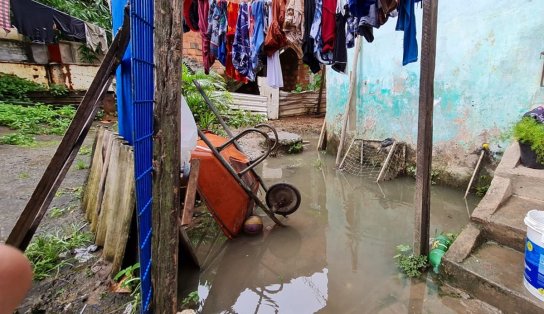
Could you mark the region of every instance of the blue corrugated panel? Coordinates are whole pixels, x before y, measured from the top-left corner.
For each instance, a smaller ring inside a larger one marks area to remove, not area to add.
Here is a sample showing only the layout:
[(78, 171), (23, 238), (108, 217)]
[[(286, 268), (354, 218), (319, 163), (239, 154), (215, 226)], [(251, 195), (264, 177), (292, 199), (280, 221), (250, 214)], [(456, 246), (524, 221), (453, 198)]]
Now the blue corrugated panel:
[(133, 115), (133, 141), (135, 157), (136, 199), (138, 218), (142, 300), (141, 313), (148, 313), (152, 297), (151, 274), (152, 197), (152, 152), (154, 83), (153, 44), (153, 0), (130, 0), (131, 14), (131, 67), (132, 85), (131, 92)]

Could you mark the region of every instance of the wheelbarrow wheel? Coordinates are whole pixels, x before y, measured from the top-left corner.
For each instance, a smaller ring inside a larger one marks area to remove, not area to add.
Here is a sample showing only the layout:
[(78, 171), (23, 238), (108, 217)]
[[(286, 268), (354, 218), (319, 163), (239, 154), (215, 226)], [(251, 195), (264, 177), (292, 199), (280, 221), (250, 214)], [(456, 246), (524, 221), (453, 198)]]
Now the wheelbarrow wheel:
[(271, 186), (266, 194), (266, 201), (267, 205), (274, 213), (279, 215), (286, 216), (291, 214), (297, 210), (300, 205), (301, 201), (301, 196), (299, 191), (293, 186), (289, 184), (283, 183), (279, 183)]

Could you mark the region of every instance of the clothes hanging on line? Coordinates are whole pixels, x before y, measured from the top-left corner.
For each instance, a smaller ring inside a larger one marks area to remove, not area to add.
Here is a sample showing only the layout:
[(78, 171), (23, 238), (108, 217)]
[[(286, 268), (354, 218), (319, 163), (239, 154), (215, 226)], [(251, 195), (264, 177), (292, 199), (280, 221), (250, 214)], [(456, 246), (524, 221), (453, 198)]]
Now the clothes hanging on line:
[(10, 0), (0, 0), (0, 28), (2, 28), (7, 31), (11, 28), (10, 11)]
[(184, 4), (183, 17), (184, 21), (191, 31), (195, 32), (199, 31), (199, 25), (198, 4), (198, 0), (184, 0)]
[[(314, 74), (321, 70), (321, 65), (331, 65), (333, 70), (346, 74), (347, 64), (347, 49), (353, 47), (356, 36), (363, 36), (370, 44), (374, 39), (374, 29), (379, 27), (398, 14), (396, 29), (404, 31), (403, 65), (417, 60), (417, 41), (415, 31), (415, 3), (422, 0), (258, 0), (237, 2), (233, 0), (185, 0), (184, 18), (189, 28), (194, 31), (198, 29), (202, 38), (202, 50), (204, 67), (206, 74), (216, 58), (224, 65), (226, 75), (238, 81), (255, 81), (257, 73), (266, 64), (267, 81), (271, 87), (283, 86), (283, 82), (280, 55), (283, 48), (288, 47), (294, 49)], [(191, 7), (198, 2), (197, 18), (191, 17)]]
[(418, 46), (416, 34), (415, 6), (416, 2), (420, 2), (422, 0), (402, 0), (398, 8), (398, 17), (396, 26), (396, 30), (400, 31), (404, 31), (403, 52), (403, 60), (402, 64), (406, 65), (410, 63), (418, 61)]
[(84, 23), (85, 27), (85, 31), (86, 41), (88, 47), (95, 51), (99, 48), (102, 53), (106, 53), (108, 49), (108, 45), (106, 32), (104, 29), (97, 26), (93, 24), (88, 23)]
[(249, 5), (244, 2), (239, 5), (239, 12), (236, 27), (234, 41), (233, 45), (232, 60), (235, 69), (242, 75), (246, 77), (251, 81), (255, 80), (255, 73), (253, 72), (251, 58), (251, 51), (249, 33)]

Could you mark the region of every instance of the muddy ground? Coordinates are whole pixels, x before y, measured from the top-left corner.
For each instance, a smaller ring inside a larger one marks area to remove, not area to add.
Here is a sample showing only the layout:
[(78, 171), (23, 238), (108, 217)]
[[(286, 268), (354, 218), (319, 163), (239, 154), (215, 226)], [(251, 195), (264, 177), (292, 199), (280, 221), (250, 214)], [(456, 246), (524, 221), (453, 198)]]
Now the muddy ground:
[[(19, 313), (108, 313), (123, 312), (132, 298), (127, 294), (110, 293), (110, 277), (108, 265), (100, 260), (100, 250), (93, 253), (93, 258), (85, 263), (73, 262), (71, 266), (64, 267), (60, 271), (41, 281), (35, 281), (29, 294), (19, 309)], [(4, 242), (11, 231), (29, 199), (62, 138), (58, 136), (37, 136), (37, 144), (32, 147), (25, 147), (6, 145), (0, 145), (0, 157), (3, 161), (0, 165), (0, 197), (2, 201), (0, 207), (0, 242)], [(84, 165), (88, 167), (90, 160), (90, 152), (94, 139), (94, 127), (87, 137), (82, 150), (67, 174), (48, 211), (38, 229), (36, 234), (54, 234), (65, 235), (75, 228), (87, 231), (88, 229), (80, 204), (83, 187), (88, 174), (88, 169), (77, 169)], [(302, 118), (290, 118), (268, 122), (277, 129), (315, 137), (320, 131), (324, 118), (300, 117)], [(244, 142), (257, 152), (261, 149), (258, 142), (252, 140)], [(0, 127), (0, 136), (12, 131)], [(51, 215), (52, 211), (56, 211), (57, 215)]]

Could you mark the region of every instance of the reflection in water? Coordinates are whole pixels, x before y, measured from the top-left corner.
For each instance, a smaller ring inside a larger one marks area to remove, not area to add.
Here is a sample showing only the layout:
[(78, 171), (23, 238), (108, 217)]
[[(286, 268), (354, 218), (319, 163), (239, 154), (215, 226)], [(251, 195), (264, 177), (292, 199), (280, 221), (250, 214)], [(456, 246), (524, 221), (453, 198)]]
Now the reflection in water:
[[(299, 187), (303, 200), (300, 209), (286, 220), (287, 228), (268, 228), (262, 235), (253, 237), (241, 235), (213, 253), (207, 266), (199, 275), (198, 290), (201, 301), (199, 313), (404, 313), (433, 312), (448, 313), (462, 310), (461, 303), (450, 300), (443, 302), (432, 279), (411, 282), (399, 275), (393, 260), (396, 245), (411, 242), (413, 226), (413, 210), (414, 181), (406, 177), (379, 184), (367, 180), (335, 172), (332, 158), (321, 156), (325, 163), (322, 167), (316, 167), (315, 150), (300, 155), (270, 158), (263, 163), (264, 179), (272, 183), (287, 182)], [(467, 208), (473, 209), (476, 199), (470, 199), (466, 205), (461, 192), (434, 186), (432, 192), (431, 234), (442, 232), (458, 232), (468, 221)], [(265, 225), (272, 226), (272, 222), (265, 217)], [(198, 288), (185, 287), (185, 291), (192, 291)]]

